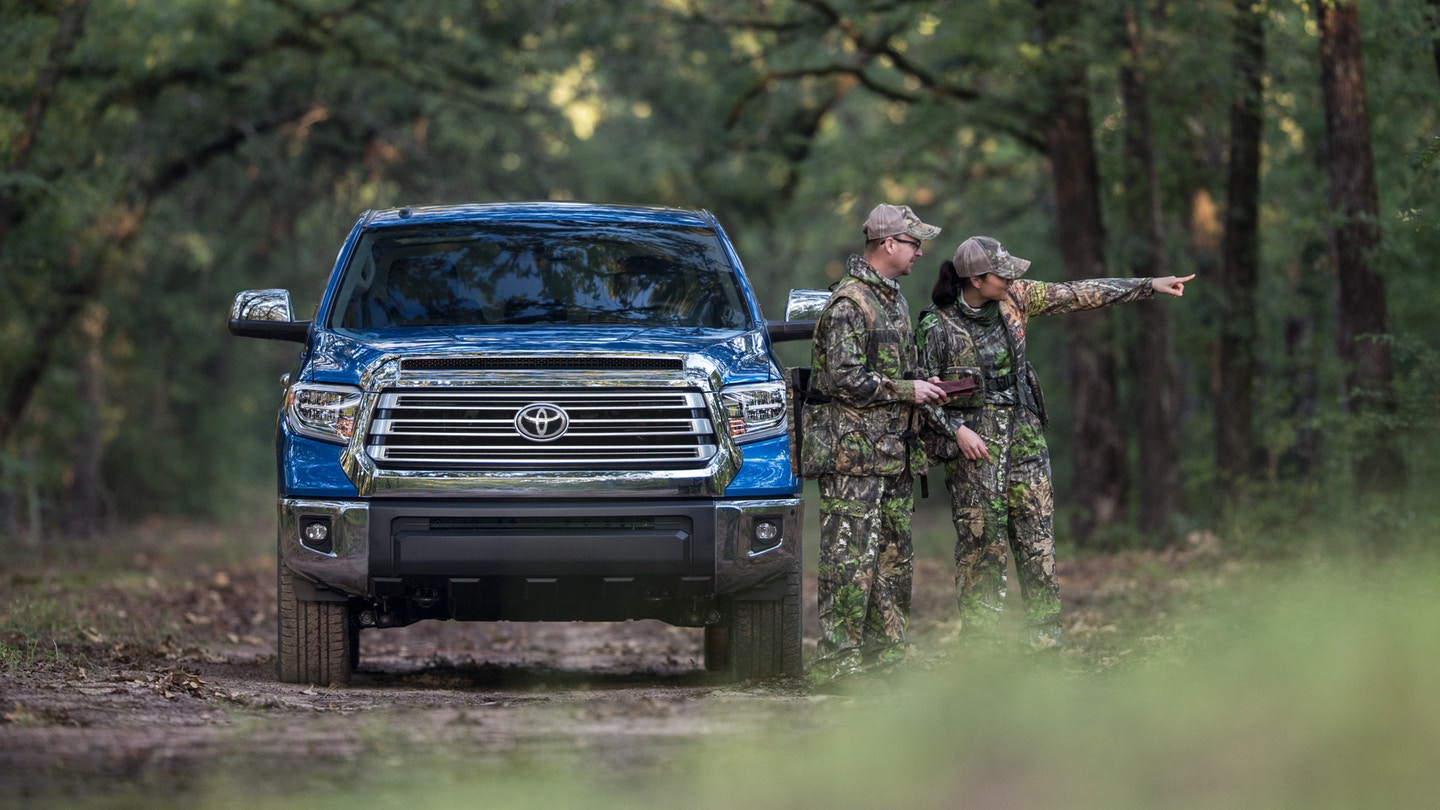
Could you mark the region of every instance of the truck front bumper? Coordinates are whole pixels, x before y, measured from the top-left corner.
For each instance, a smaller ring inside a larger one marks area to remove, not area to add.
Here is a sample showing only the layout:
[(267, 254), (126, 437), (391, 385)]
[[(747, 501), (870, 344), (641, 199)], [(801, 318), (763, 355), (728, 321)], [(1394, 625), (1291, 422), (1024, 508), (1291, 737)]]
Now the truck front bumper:
[(300, 586), (296, 595), (307, 600), (348, 599), (420, 603), (437, 618), (480, 620), (613, 620), (656, 617), (675, 624), (696, 625), (718, 621), (717, 598), (770, 599), (801, 559), (802, 515), (799, 498), (732, 500), (577, 500), (497, 504), (477, 501), (406, 500), (360, 501), (286, 498), (280, 501), (278, 560), (314, 587)]

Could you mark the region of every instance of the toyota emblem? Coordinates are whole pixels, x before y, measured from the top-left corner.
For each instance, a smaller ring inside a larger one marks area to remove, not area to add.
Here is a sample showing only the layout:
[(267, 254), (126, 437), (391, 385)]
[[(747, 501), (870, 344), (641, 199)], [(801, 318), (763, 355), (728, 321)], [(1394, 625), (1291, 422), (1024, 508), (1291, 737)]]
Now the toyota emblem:
[(517, 413), (514, 420), (515, 429), (522, 436), (533, 441), (546, 442), (557, 439), (563, 435), (568, 428), (569, 416), (561, 407), (550, 403), (536, 403), (526, 406)]

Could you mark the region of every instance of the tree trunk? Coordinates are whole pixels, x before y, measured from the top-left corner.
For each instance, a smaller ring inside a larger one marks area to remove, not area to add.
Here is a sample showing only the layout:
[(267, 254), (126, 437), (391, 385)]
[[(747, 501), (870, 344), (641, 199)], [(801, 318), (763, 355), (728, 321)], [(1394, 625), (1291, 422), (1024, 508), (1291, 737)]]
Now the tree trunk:
[[(1105, 276), (1105, 244), (1084, 57), (1064, 43), (1076, 8), (1065, 2), (1038, 2), (1043, 38), (1052, 58), (1051, 110), (1046, 140), (1056, 190), (1059, 239), (1065, 277), (1068, 281)], [(1096, 530), (1124, 520), (1129, 484), (1117, 392), (1117, 361), (1106, 309), (1066, 315), (1068, 373), (1072, 399), (1074, 534), (1080, 544), (1092, 539)]]
[[(1140, 479), (1137, 484), (1139, 527), (1157, 547), (1169, 540), (1164, 531), (1180, 500), (1179, 448), (1180, 384), (1174, 353), (1169, 307), (1151, 304), (1138, 307), (1139, 336), (1129, 342), (1131, 365), (1135, 369)], [(1148, 96), (1147, 78), (1140, 66), (1144, 64), (1145, 39), (1140, 27), (1138, 2), (1124, 7), (1124, 35), (1130, 59), (1122, 68), (1120, 77), (1124, 110), (1124, 164), (1127, 231), (1135, 236), (1135, 243), (1125, 256), (1130, 276), (1169, 276), (1164, 249), (1164, 228)]]
[(1404, 489), (1407, 478), (1404, 462), (1388, 418), (1397, 411), (1389, 337), (1385, 278), (1371, 267), (1372, 251), (1379, 244), (1378, 203), (1362, 58), (1358, 5), (1351, 0), (1335, 0), (1316, 5), (1320, 32), (1321, 78), (1327, 134), (1326, 167), (1331, 207), (1336, 214), (1332, 232), (1339, 286), (1336, 339), (1340, 356), (1347, 364), (1347, 406), (1356, 417), (1359, 438), (1354, 465), (1357, 486), (1363, 491), (1380, 492)]
[[(23, 116), (23, 125), (9, 149), (11, 157), (6, 169), (10, 173), (16, 173), (26, 167), (44, 121), (46, 111), (58, 92), (59, 83), (64, 74), (65, 62), (76, 47), (83, 34), (91, 0), (69, 0), (59, 18), (57, 32), (51, 44), (45, 64), (31, 95), (30, 103)], [(3, 244), (11, 227), (25, 212), (20, 195), (23, 184), (6, 183), (0, 190), (0, 244)]]
[(104, 383), (105, 364), (103, 354), (103, 342), (106, 326), (104, 307), (94, 302), (78, 321), (85, 345), (84, 353), (78, 368), (78, 388), (85, 413), (85, 419), (74, 445), (74, 460), (68, 509), (65, 518), (67, 533), (77, 537), (92, 537), (100, 532), (102, 525), (102, 466), (104, 442), (103, 427)]
[[(23, 354), (16, 370), (0, 368), (0, 389), (5, 392), (0, 403), (0, 447), (5, 447), (19, 427), (21, 418), (33, 391), (47, 367), (54, 340), (68, 323), (91, 290), (83, 279), (69, 289), (58, 290), (60, 305), (45, 305), (54, 317), (41, 317), (34, 331), (37, 350), (30, 358)], [(5, 167), (6, 173), (19, 174), (26, 170), (50, 104), (58, 93), (66, 62), (83, 35), (91, 0), (69, 0), (60, 14), (56, 33), (22, 119), (23, 124), (10, 147), (10, 159)], [(26, 209), (22, 197), (26, 184), (6, 183), (0, 189), (0, 245), (4, 244), (12, 227), (23, 218)], [(0, 280), (5, 274), (26, 272), (27, 268), (0, 264)], [(72, 300), (71, 293), (83, 296)]]
[(1431, 10), (1430, 17), (1432, 26), (1433, 40), (1434, 44), (1432, 50), (1434, 60), (1437, 74), (1437, 78), (1440, 78), (1440, 0), (1427, 0)]
[(1217, 483), (1220, 496), (1229, 501), (1236, 496), (1243, 482), (1253, 474), (1256, 454), (1253, 433), (1254, 381), (1257, 367), (1255, 345), (1257, 322), (1255, 293), (1258, 281), (1258, 209), (1260, 170), (1260, 149), (1263, 127), (1263, 75), (1265, 68), (1263, 17), (1250, 0), (1234, 0), (1234, 62), (1235, 95), (1231, 105), (1227, 194), (1219, 285), (1220, 291), (1219, 358), (1214, 416)]
[[(1294, 441), (1270, 462), (1273, 476), (1284, 480), (1313, 485), (1320, 474), (1323, 443), (1319, 423), (1321, 382), (1318, 370), (1321, 366), (1321, 352), (1316, 340), (1319, 324), (1329, 317), (1333, 299), (1333, 291), (1318, 289), (1315, 278), (1306, 278), (1304, 271), (1316, 264), (1312, 257), (1309, 261), (1297, 260), (1289, 274), (1289, 287), (1294, 298), (1301, 303), (1288, 314), (1284, 322), (1283, 343), (1287, 369), (1282, 376), (1289, 403), (1285, 415), (1293, 426)], [(1298, 507), (1308, 510), (1311, 504), (1307, 500)], [(1315, 486), (1302, 486), (1304, 491), (1315, 491)], [(1306, 250), (1301, 254), (1309, 258), (1312, 251)]]

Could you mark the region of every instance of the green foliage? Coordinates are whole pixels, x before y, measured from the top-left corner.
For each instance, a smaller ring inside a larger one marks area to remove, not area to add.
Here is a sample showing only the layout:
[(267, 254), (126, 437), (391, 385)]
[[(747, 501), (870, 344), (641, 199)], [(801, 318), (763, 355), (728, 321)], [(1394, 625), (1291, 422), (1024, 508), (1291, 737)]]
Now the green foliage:
[[(40, 373), (17, 424), (0, 438), (0, 529), (58, 528), (90, 466), (103, 472), (101, 509), (129, 517), (159, 510), (201, 514), (232, 509), (234, 491), (266, 485), (274, 474), (269, 439), (280, 377), (293, 363), (294, 347), (230, 339), (222, 326), (231, 296), (242, 288), (289, 287), (302, 317), (312, 310), (340, 237), (365, 208), (481, 199), (580, 198), (709, 207), (736, 240), (769, 317), (779, 317), (788, 288), (828, 286), (860, 241), (858, 222), (874, 201), (907, 202), (946, 230), (903, 285), (915, 311), (924, 306), (937, 266), (964, 235), (990, 233), (1033, 262), (1035, 277), (1060, 277), (1055, 204), (1043, 131), (1055, 72), (1085, 65), (1114, 275), (1129, 273), (1130, 237), (1121, 226), (1119, 70), (1127, 64), (1114, 3), (1078, 2), (1045, 40), (1032, 2), (735, 2), (654, 0), (621, 4), (436, 1), (402, 4), (277, 0), (141, 2), (94, 0), (72, 47), (58, 50), (72, 4), (7, 4), (0, 8), (0, 364), (0, 408)], [(1267, 70), (1257, 351), (1258, 488), (1295, 486), (1309, 503), (1344, 485), (1344, 417), (1335, 394), (1345, 376), (1330, 346), (1336, 302), (1327, 244), (1317, 47), (1308, 7), (1266, 3)], [(1190, 525), (1211, 516), (1210, 385), (1216, 336), (1227, 311), (1207, 277), (1217, 263), (1232, 77), (1229, 59), (1231, 3), (1140, 4), (1144, 74), (1149, 87), (1169, 273), (1200, 272), (1186, 305), (1173, 307), (1175, 342), (1186, 393), (1183, 455)], [(1440, 249), (1436, 148), (1440, 103), (1424, 0), (1366, 5), (1362, 22), (1384, 240), (1375, 259), (1389, 286), (1405, 425), (1431, 420), (1434, 281), (1422, 268)], [(1063, 505), (1072, 455), (1062, 325), (1040, 323), (1029, 343), (1056, 422), (1048, 434)], [(803, 346), (783, 345), (786, 362), (805, 362)], [(26, 117), (44, 100), (39, 129)]]

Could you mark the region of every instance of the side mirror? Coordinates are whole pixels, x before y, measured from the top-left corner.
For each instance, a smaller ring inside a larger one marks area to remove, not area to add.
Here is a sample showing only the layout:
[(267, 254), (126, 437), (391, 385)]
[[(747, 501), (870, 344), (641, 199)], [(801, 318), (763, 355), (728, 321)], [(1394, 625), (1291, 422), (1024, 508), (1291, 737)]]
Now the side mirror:
[(812, 339), (816, 322), (830, 296), (829, 290), (814, 290), (798, 289), (791, 290), (788, 297), (784, 321), (768, 321), (766, 325), (771, 342), (776, 342)]
[(829, 290), (795, 289), (789, 292), (785, 314), (785, 321), (807, 320), (812, 321), (817, 320), (829, 300), (831, 294)]
[(230, 333), (236, 336), (291, 341), (304, 343), (308, 338), (311, 321), (295, 321), (288, 290), (283, 289), (246, 290), (236, 295), (230, 312), (228, 326)]
[(794, 289), (788, 295), (784, 321), (768, 321), (766, 325), (769, 336), (772, 342), (812, 339), (816, 322), (830, 298), (830, 290)]

